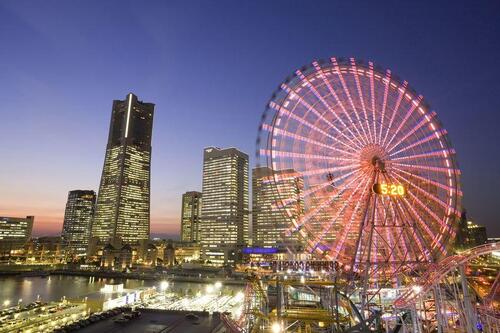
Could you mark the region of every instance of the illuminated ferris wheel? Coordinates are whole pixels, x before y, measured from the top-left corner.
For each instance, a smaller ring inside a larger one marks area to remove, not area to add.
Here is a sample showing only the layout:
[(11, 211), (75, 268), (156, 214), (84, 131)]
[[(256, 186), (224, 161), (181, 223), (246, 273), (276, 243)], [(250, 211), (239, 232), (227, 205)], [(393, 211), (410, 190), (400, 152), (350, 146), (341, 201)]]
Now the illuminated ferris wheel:
[[(257, 153), (260, 165), (269, 167), (275, 171), (292, 170), (302, 178), (298, 197), (290, 197), (289, 193), (281, 190), (282, 172), (275, 172), (272, 180), (276, 185), (277, 206), (290, 216), (290, 224), (283, 236), (285, 238), (298, 237), (306, 250), (317, 258), (339, 261), (345, 268), (378, 280), (395, 281), (395, 274), (414, 264), (433, 262), (446, 255), (449, 242), (454, 236), (453, 226), (460, 204), (459, 169), (446, 132), (421, 95), (416, 94), (406, 83), (395, 78), (389, 70), (382, 70), (369, 63), (332, 58), (296, 71), (274, 94), (262, 119), (257, 142)], [(301, 215), (294, 214), (292, 207), (296, 206), (297, 200), (301, 200), (304, 208)]]

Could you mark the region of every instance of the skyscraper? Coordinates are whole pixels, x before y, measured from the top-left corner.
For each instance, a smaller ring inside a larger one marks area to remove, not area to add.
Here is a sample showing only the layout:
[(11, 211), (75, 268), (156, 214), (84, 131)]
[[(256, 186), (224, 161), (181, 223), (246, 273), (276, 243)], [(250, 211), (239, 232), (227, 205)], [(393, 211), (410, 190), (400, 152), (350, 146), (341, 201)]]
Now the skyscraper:
[(31, 237), (34, 220), (34, 216), (28, 216), (24, 218), (10, 217), (0, 217), (0, 252), (2, 255), (10, 253), (17, 250), (21, 250)]
[(186, 242), (199, 242), (199, 224), (201, 212), (202, 193), (194, 191), (183, 193), (182, 200), (181, 225), (181, 241)]
[(231, 253), (237, 246), (245, 246), (248, 241), (248, 227), (249, 223), (248, 210), (248, 155), (234, 148), (223, 149), (212, 147), (204, 148), (204, 156), (202, 190), (203, 196), (200, 230), (201, 234), (200, 240), (203, 257), (215, 264), (232, 263)]
[[(274, 171), (267, 167), (260, 167), (252, 169), (252, 225), (253, 245), (264, 247), (293, 247), (297, 248), (299, 245), (297, 234), (289, 234), (292, 226), (292, 219), (298, 220), (304, 209), (304, 204), (301, 197), (304, 185), (303, 180), (298, 173), (293, 170), (280, 170)], [(290, 203), (285, 207), (280, 207), (280, 201), (286, 201)], [(285, 210), (286, 207), (288, 214)]]
[(68, 254), (78, 256), (82, 256), (86, 254), (88, 244), (90, 236), (91, 226), (94, 210), (96, 198), (95, 192), (91, 190), (73, 190), (68, 193), (68, 198), (66, 206), (62, 234), (62, 242)]
[(134, 94), (130, 93), (125, 100), (113, 100), (112, 114), (102, 176), (97, 200), (95, 217), (92, 228), (92, 237), (96, 237), (101, 242), (122, 240), (126, 243), (132, 244), (149, 238), (150, 228), (150, 184), (151, 146), (154, 104), (140, 101)]

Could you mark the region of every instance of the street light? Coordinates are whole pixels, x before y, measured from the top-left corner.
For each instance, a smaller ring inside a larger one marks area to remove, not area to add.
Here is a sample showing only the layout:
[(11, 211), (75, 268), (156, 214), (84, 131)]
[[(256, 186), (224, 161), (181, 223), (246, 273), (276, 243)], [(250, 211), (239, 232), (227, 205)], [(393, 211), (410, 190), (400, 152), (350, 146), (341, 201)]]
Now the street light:
[(168, 281), (163, 281), (160, 283), (160, 287), (161, 291), (165, 291), (169, 286), (169, 285)]
[(416, 285), (412, 287), (413, 291), (417, 294), (421, 292), (422, 291), (422, 287), (418, 285)]
[(220, 289), (222, 287), (222, 283), (220, 281), (216, 281), (218, 282), (215, 282), (215, 287), (216, 289)]
[(276, 322), (272, 324), (271, 329), (273, 333), (278, 333), (282, 332), (282, 328), (280, 323), (278, 322)]
[(6, 299), (3, 303), (3, 306), (8, 307), (6, 306), (10, 305), (11, 301), (7, 299), (7, 301)]

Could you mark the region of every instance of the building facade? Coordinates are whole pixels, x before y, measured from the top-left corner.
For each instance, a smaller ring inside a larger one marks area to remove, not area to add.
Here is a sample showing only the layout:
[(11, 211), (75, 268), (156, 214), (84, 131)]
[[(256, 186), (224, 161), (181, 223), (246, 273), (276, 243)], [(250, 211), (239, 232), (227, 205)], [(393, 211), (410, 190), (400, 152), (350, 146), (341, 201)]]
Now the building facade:
[(94, 211), (96, 199), (96, 195), (94, 191), (90, 190), (75, 190), (69, 192), (66, 205), (62, 233), (62, 242), (67, 254), (70, 256), (83, 256), (86, 254), (90, 236), (92, 221), (94, 215)]
[[(293, 219), (298, 220), (304, 209), (304, 205), (302, 197), (304, 185), (303, 178), (298, 173), (293, 170), (280, 170), (274, 171), (267, 167), (260, 167), (252, 169), (252, 245), (257, 247), (296, 248), (300, 247), (299, 241), (297, 233), (293, 234), (290, 231), (293, 225)], [(287, 207), (280, 207), (283, 202), (287, 203)]]
[(249, 200), (248, 195), (249, 185), (248, 172), (249, 162), (248, 155), (234, 148), (223, 149), (212, 147), (204, 148), (204, 155), (202, 189), (203, 197), (200, 228), (200, 241), (203, 259), (209, 261), (215, 265), (231, 264), (235, 262), (234, 255), (236, 248), (245, 246), (248, 242), (249, 222), (248, 210)]
[(181, 241), (186, 242), (199, 242), (199, 225), (201, 214), (201, 210), (202, 192), (191, 191), (183, 194), (182, 198), (181, 219)]
[(126, 243), (132, 244), (149, 238), (150, 230), (150, 182), (151, 160), (151, 144), (154, 108), (154, 104), (140, 101), (134, 94), (130, 93), (125, 100), (113, 100), (112, 114), (103, 170), (97, 200), (95, 216), (92, 228), (92, 236), (102, 242), (122, 240)]
[(25, 246), (25, 255), (27, 263), (48, 263), (55, 264), (63, 262), (64, 258), (62, 248), (62, 241), (61, 237), (57, 236), (47, 236), (45, 237), (32, 238)]
[(14, 217), (0, 217), (0, 256), (10, 255), (17, 251), (23, 251), (25, 245), (31, 238), (34, 221), (34, 216), (28, 216), (24, 218)]
[(467, 217), (467, 212), (464, 210), (461, 214), (461, 216), (458, 222), (454, 247), (455, 251), (461, 251), (469, 249), (473, 247), (478, 246), (484, 244), (488, 242), (487, 232), (485, 227), (481, 225), (475, 223)]

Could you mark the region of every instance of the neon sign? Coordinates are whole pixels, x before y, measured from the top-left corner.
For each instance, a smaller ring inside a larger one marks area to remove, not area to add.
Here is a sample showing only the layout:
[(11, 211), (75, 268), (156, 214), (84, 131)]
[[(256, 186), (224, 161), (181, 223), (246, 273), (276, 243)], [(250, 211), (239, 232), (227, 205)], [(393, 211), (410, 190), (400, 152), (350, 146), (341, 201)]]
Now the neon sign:
[(383, 183), (377, 183), (372, 186), (372, 191), (377, 194), (387, 196), (404, 196), (406, 193), (406, 189), (403, 185), (399, 184)]

